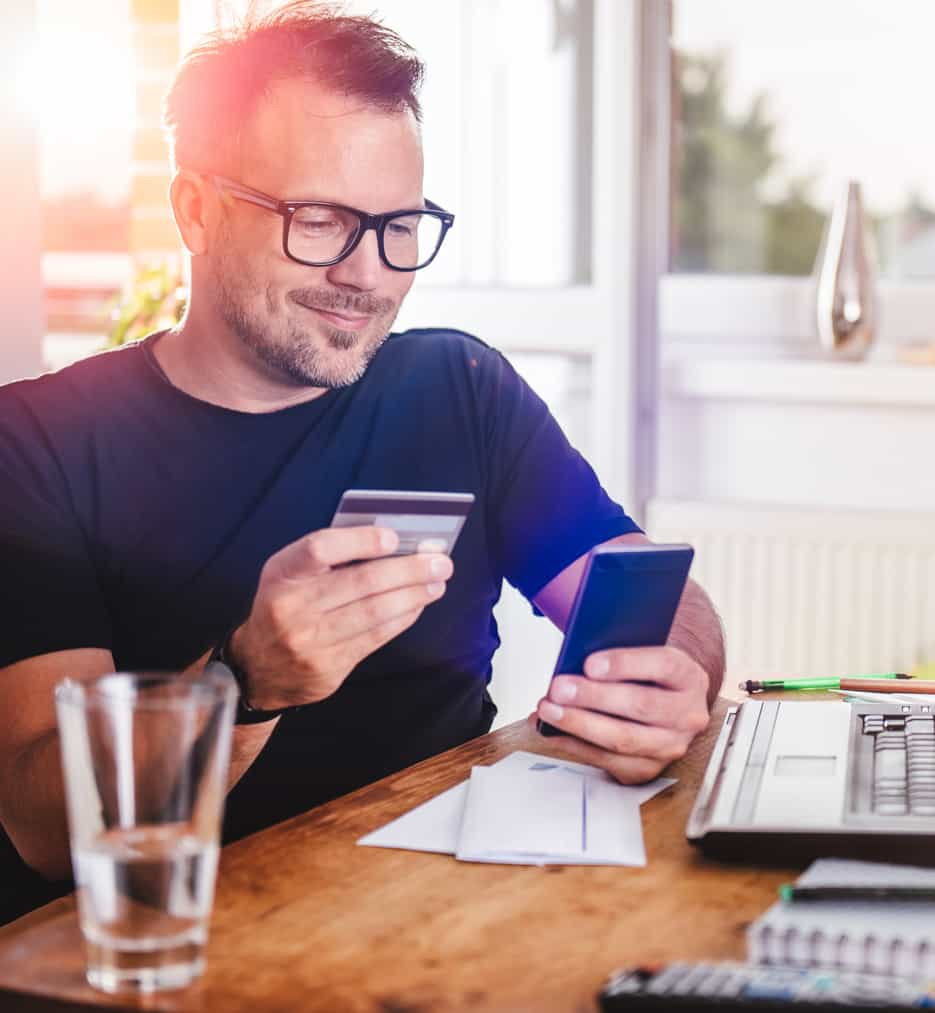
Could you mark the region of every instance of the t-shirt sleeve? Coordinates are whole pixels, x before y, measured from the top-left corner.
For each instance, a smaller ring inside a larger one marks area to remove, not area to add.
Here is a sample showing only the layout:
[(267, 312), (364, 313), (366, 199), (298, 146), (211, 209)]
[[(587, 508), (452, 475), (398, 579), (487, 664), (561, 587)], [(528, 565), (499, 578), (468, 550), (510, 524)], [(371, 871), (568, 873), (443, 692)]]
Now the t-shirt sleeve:
[(494, 550), (501, 561), (503, 575), (530, 600), (550, 581), (589, 549), (616, 536), (642, 530), (606, 493), (590, 465), (570, 444), (546, 406), (500, 353), (489, 349), (484, 371), (487, 459), (490, 463), (488, 510)]
[(9, 391), (0, 391), (0, 615), (0, 667), (31, 657), (55, 651), (84, 647), (111, 647), (111, 627), (84, 532), (71, 505), (64, 476), (48, 438), (36, 418), (22, 402), (9, 396)]

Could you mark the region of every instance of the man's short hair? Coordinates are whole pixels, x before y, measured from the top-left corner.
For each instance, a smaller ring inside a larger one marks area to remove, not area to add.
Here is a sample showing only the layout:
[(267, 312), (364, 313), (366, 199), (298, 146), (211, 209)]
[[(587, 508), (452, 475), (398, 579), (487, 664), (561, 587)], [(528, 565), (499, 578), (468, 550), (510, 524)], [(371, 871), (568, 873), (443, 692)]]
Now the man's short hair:
[(416, 52), (393, 31), (370, 17), (342, 15), (333, 5), (307, 0), (294, 0), (264, 16), (247, 15), (236, 27), (214, 31), (184, 57), (164, 102), (163, 119), (174, 165), (200, 171), (229, 172), (239, 152), (242, 132), (258, 102), (275, 82), (302, 77), (391, 113), (410, 110), (417, 120), (422, 120), (418, 94), (425, 69)]

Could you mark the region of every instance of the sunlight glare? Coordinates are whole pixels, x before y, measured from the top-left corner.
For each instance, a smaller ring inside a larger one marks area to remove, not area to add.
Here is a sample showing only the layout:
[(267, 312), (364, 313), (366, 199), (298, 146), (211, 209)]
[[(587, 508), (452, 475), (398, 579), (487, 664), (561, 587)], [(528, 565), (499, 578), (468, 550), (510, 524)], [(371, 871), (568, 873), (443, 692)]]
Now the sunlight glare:
[(80, 144), (102, 131), (129, 130), (134, 123), (136, 73), (128, 41), (117, 33), (110, 36), (88, 31), (47, 31), (42, 32), (37, 46), (26, 60), (17, 80), (20, 104), (38, 125), (45, 142)]

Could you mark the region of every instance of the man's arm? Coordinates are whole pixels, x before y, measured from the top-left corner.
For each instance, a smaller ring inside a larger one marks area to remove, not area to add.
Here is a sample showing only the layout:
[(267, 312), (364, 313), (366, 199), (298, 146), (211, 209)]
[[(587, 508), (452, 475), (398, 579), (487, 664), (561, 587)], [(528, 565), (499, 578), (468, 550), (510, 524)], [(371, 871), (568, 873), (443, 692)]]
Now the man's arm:
[(681, 650), (700, 665), (708, 676), (709, 682), (707, 700), (710, 709), (716, 699), (723, 681), (725, 666), (725, 648), (722, 624), (710, 599), (702, 587), (689, 578), (674, 619), (668, 643)]
[[(249, 617), (230, 639), (236, 661), (248, 673), (247, 699), (261, 711), (313, 703), (333, 694), (359, 662), (414, 623), (428, 604), (442, 596), (453, 571), (449, 557), (432, 553), (393, 557), (399, 539), (393, 530), (362, 527), (317, 531), (281, 549), (265, 563)], [(48, 879), (63, 879), (70, 871), (63, 782), (53, 699), (54, 685), (65, 677), (87, 680), (114, 670), (114, 659), (108, 650), (78, 649), (37, 656), (0, 669), (0, 690), (10, 719), (0, 733), (0, 820), (23, 859)], [(259, 755), (277, 722), (235, 727), (229, 783), (231, 788)], [(210, 655), (208, 651), (189, 668), (200, 671)]]
[[(71, 875), (59, 740), (54, 711), (53, 687), (63, 679), (88, 680), (115, 670), (111, 652), (100, 649), (75, 649), (31, 658), (0, 669), (0, 691), (5, 702), (6, 726), (0, 740), (0, 821), (23, 860), (47, 879), (60, 880)], [(234, 730), (228, 788), (233, 787), (261, 751), (275, 725), (273, 721), (258, 725), (237, 726)], [(207, 655), (190, 667), (200, 670), (207, 660)]]
[[(684, 755), (693, 738), (707, 726), (709, 707), (716, 697), (724, 674), (724, 645), (720, 622), (705, 592), (695, 583), (689, 580), (679, 606), (667, 646), (655, 648), (622, 648), (593, 653), (585, 663), (585, 678), (576, 675), (558, 676), (551, 682), (547, 696), (538, 705), (538, 716), (568, 734), (561, 744), (589, 763), (598, 764), (623, 781), (643, 781), (655, 776), (670, 762)], [(582, 556), (562, 572), (535, 597), (536, 605), (563, 631), (587, 560)], [(605, 544), (650, 544), (645, 535), (634, 533), (615, 538)]]

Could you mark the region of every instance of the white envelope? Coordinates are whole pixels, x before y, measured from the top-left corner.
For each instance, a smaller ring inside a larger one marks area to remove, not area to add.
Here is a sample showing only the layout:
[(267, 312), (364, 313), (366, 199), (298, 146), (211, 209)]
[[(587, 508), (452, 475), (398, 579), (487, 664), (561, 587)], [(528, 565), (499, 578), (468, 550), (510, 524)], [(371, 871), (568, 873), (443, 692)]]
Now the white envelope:
[[(358, 845), (452, 854), (456, 853), (469, 781), (465, 781), (433, 798), (379, 829), (359, 839)], [(514, 769), (533, 772), (549, 778), (556, 772), (569, 771), (581, 774), (598, 783), (610, 786), (639, 805), (674, 783), (674, 779), (660, 778), (641, 786), (621, 786), (600, 768), (523, 751), (516, 751), (499, 760), (491, 769)], [(606, 834), (605, 821), (609, 820), (611, 833), (616, 828), (613, 819), (604, 815), (605, 809), (601, 805), (592, 833)]]
[(587, 819), (586, 788), (588, 779), (577, 773), (559, 771), (547, 776), (526, 770), (474, 767), (471, 772), (456, 856), (463, 860), (486, 861), (511, 861), (519, 859), (538, 864), (549, 856), (579, 856), (585, 852)]
[(414, 850), (450, 854), (455, 852), (469, 783), (465, 781), (422, 804), (381, 828), (359, 839), (357, 845)]
[(519, 864), (579, 864), (646, 865), (638, 803), (621, 786), (559, 768), (548, 777), (534, 770), (477, 767), (472, 770), (456, 856), (459, 860)]

